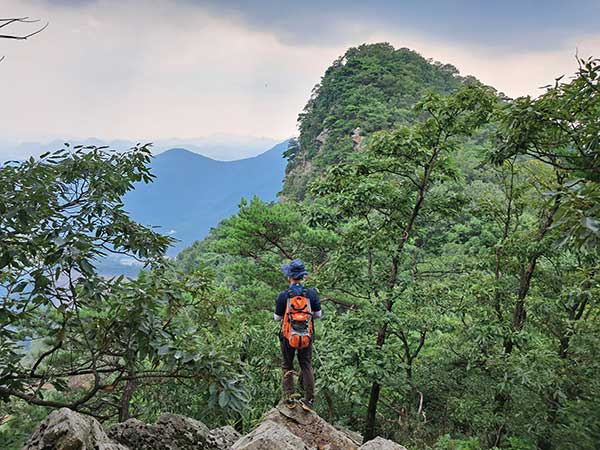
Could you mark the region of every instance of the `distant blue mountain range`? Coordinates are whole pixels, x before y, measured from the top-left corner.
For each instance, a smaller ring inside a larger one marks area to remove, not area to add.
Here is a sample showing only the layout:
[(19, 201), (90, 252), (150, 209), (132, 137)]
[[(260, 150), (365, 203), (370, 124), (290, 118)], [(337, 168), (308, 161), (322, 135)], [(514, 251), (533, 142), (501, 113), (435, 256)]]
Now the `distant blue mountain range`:
[[(131, 214), (133, 219), (145, 225), (158, 226), (157, 231), (172, 236), (178, 240), (167, 254), (173, 256), (196, 240), (204, 239), (211, 227), (217, 226), (220, 221), (236, 213), (241, 198), (250, 198), (255, 195), (266, 201), (277, 200), (277, 193), (282, 190), (287, 160), (282, 156), (288, 145), (287, 140), (254, 157), (229, 161), (216, 160), (183, 148), (172, 148), (155, 155), (151, 162), (151, 171), (156, 177), (152, 184), (139, 183), (124, 197), (125, 207)], [(248, 146), (244, 146), (229, 136), (200, 139), (188, 147), (201, 152), (215, 152), (226, 157), (242, 154), (258, 154), (260, 142), (274, 142), (267, 139), (248, 138)], [(132, 258), (118, 255), (110, 255), (96, 262), (96, 267), (101, 274), (106, 276), (121, 275), (136, 276), (140, 269), (139, 263)], [(4, 153), (20, 158), (62, 148), (62, 140), (44, 144), (23, 144), (4, 148), (0, 141), (0, 162), (4, 161)], [(128, 148), (134, 144), (126, 141), (109, 143), (94, 139), (72, 144), (99, 145), (111, 144), (113, 148)]]
[(223, 219), (236, 213), (241, 197), (250, 198), (255, 195), (266, 201), (274, 201), (282, 187), (286, 164), (283, 153), (287, 148), (288, 141), (284, 141), (256, 157), (232, 161), (217, 161), (182, 148), (175, 148), (159, 154), (152, 159), (151, 170), (157, 178), (150, 184), (137, 184), (134, 190), (125, 196), (125, 206), (135, 220), (146, 225), (159, 226), (158, 232), (170, 235), (180, 241), (167, 252), (172, 256), (196, 240), (204, 238), (210, 229), (215, 226)]

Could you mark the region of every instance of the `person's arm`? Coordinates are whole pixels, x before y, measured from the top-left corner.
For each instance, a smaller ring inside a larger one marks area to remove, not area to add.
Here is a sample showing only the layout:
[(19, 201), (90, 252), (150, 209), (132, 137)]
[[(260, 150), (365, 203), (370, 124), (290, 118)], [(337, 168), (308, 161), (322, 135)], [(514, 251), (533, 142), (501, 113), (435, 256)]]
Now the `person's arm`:
[(276, 306), (275, 311), (273, 316), (275, 321), (280, 321), (282, 320), (285, 313), (285, 311), (287, 300), (287, 296), (285, 292), (283, 292), (278, 295), (276, 302)]
[(316, 292), (314, 289), (310, 289), (309, 294), (309, 298), (311, 302), (311, 307), (313, 314), (313, 318), (316, 319), (322, 317), (322, 310), (321, 306), (320, 301)]

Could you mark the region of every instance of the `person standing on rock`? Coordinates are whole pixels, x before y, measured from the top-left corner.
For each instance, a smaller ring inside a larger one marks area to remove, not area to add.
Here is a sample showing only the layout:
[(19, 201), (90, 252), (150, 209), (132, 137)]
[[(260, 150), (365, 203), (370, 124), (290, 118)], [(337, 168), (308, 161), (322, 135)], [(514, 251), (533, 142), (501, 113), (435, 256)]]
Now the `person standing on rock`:
[(295, 354), (297, 353), (302, 376), (304, 391), (304, 398), (299, 402), (304, 409), (311, 410), (314, 400), (314, 377), (312, 365), (312, 346), (314, 339), (314, 327), (313, 320), (322, 316), (320, 301), (314, 289), (303, 286), (304, 277), (308, 274), (302, 261), (295, 259), (282, 267), (282, 273), (288, 278), (289, 288), (277, 296), (274, 320), (283, 322), (279, 335), (282, 358), (283, 379), (282, 384), (283, 398), (288, 407), (293, 407), (297, 404), (294, 399), (294, 373), (293, 363)]

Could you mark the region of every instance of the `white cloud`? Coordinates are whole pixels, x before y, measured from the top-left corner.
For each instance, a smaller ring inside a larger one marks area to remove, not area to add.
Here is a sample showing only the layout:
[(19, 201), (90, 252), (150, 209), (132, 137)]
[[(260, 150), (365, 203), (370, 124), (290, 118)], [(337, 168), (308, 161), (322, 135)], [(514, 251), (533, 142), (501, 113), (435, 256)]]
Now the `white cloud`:
[(295, 118), (320, 74), (336, 54), (304, 48), (290, 52), (270, 34), (242, 29), (222, 18), (214, 18), (198, 8), (180, 6), (176, 9), (161, 1), (151, 2), (142, 10), (133, 7), (135, 3), (103, 1), (79, 8), (51, 8), (38, 1), (23, 9), (23, 2), (3, 0), (3, 10), (45, 18), (51, 23), (45, 32), (26, 42), (0, 41), (0, 51), (6, 58), (0, 69), (4, 82), (3, 109), (12, 111), (0, 120), (0, 133), (18, 139), (42, 139), (63, 134), (134, 139), (174, 136), (185, 138), (220, 133), (286, 138), (295, 132)]
[(471, 74), (511, 96), (538, 92), (537, 87), (552, 82), (554, 77), (575, 70), (574, 52), (577, 46), (582, 55), (600, 48), (600, 36), (584, 36), (553, 50), (512, 52), (470, 44), (452, 44), (433, 39), (425, 33), (401, 33), (396, 30), (378, 31), (359, 21), (335, 24), (337, 30), (348, 30), (348, 42), (318, 45), (307, 38), (307, 45), (287, 44), (268, 29), (249, 28), (237, 17), (216, 14), (196, 5), (163, 1), (101, 0), (74, 7), (51, 5), (39, 0), (0, 0), (1, 15), (26, 15), (50, 21), (50, 26), (43, 33), (26, 42), (0, 41), (0, 54), (7, 57), (0, 65), (2, 104), (0, 111), (0, 135), (20, 141), (47, 139), (68, 135), (82, 137), (94, 136), (106, 139), (124, 138), (134, 140), (177, 137), (182, 139), (218, 133), (285, 138), (296, 133), (296, 118), (308, 99), (312, 88), (332, 61), (349, 47), (364, 42), (388, 41), (398, 47), (414, 48), (425, 56), (453, 64), (464, 74)]
[(600, 48), (600, 34), (580, 36), (576, 39), (566, 40), (560, 47), (550, 50), (527, 50), (525, 46), (519, 52), (508, 52), (486, 47), (477, 43), (467, 46), (443, 42), (430, 41), (424, 36), (402, 36), (376, 35), (372, 37), (372, 41), (387, 40), (398, 47), (408, 47), (420, 52), (424, 57), (455, 65), (463, 75), (473, 75), (483, 82), (512, 97), (527, 95), (538, 96), (544, 91), (539, 88), (554, 83), (554, 79), (562, 75), (571, 76), (577, 70), (576, 51), (581, 59), (598, 55)]

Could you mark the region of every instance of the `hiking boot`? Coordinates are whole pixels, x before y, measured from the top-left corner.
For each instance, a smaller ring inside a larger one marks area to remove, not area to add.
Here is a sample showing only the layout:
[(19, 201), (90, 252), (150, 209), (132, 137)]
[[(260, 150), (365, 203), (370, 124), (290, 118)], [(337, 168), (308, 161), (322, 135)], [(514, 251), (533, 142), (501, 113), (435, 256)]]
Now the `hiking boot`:
[(298, 402), (297, 397), (298, 399), (298, 394), (293, 394), (286, 396), (284, 399), (284, 403), (289, 409), (293, 409), (297, 404)]
[(307, 411), (311, 411), (313, 407), (313, 401), (311, 400), (301, 399), (299, 402), (301, 407), (305, 410)]

